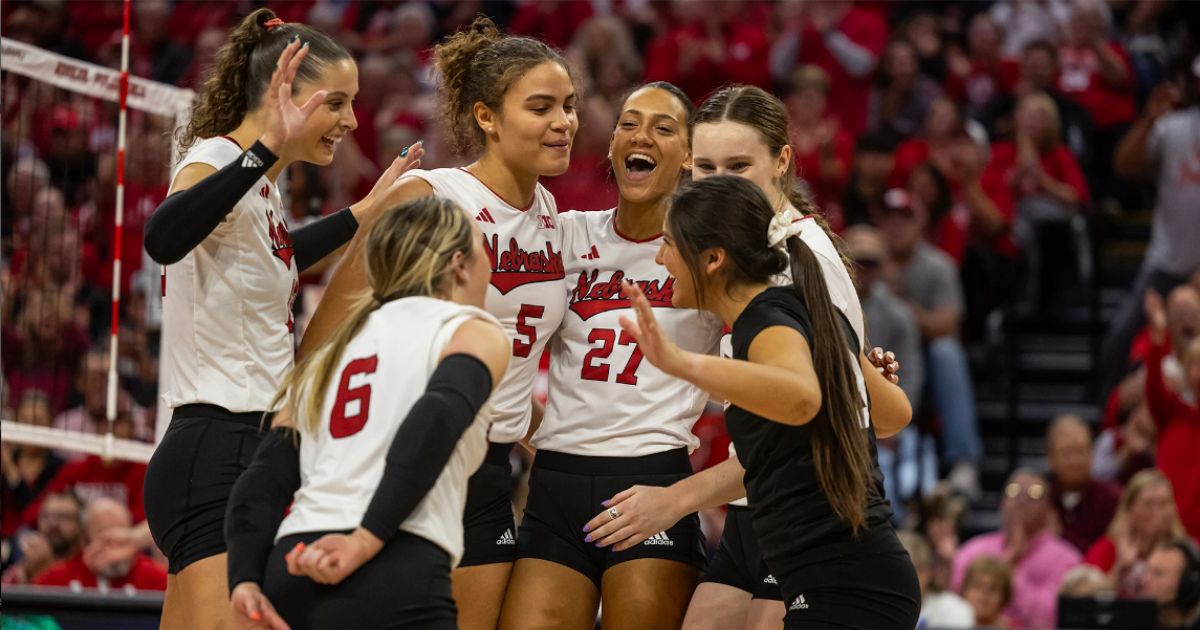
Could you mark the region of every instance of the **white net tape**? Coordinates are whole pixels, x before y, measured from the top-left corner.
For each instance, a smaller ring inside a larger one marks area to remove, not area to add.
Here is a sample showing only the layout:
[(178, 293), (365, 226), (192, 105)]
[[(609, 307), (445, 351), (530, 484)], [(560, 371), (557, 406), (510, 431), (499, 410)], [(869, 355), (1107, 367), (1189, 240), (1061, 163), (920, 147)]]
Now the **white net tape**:
[[(8, 38), (0, 38), (0, 69), (85, 97), (115, 102), (119, 99), (120, 77), (119, 71), (58, 54)], [(108, 458), (147, 463), (154, 449), (153, 445), (134, 440), (115, 438), (111, 434), (99, 435), (81, 431), (50, 428), (4, 420), (0, 424), (4, 441), (93, 454)], [(131, 76), (127, 104), (129, 109), (165, 117), (174, 121), (173, 129), (187, 123), (195, 97), (194, 91)], [(169, 409), (160, 404), (155, 425), (159, 439), (169, 420)], [(151, 311), (158, 311), (157, 299), (150, 299)], [(171, 162), (175, 160), (176, 152), (171, 150)]]

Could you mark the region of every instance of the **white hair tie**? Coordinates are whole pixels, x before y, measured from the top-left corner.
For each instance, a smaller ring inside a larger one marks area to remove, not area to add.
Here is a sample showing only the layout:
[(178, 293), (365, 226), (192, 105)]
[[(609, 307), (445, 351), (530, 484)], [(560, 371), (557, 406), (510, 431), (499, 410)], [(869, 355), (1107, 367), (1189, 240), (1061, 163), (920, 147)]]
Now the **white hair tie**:
[(794, 219), (791, 212), (776, 213), (768, 227), (768, 245), (773, 248), (778, 248), (786, 250), (786, 242), (790, 237), (798, 235), (803, 231), (803, 222)]

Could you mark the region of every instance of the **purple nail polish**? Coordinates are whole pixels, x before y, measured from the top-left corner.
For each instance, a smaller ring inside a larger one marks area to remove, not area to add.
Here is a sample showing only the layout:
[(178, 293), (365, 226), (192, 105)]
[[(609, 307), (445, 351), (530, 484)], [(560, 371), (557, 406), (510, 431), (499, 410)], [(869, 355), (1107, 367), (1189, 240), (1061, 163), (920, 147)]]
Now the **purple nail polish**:
[(581, 531), (585, 532), (585, 533), (590, 531), (590, 529), (586, 524)]
[(609, 501), (604, 501), (600, 504), (607, 507), (609, 505)]
[(595, 546), (598, 548), (602, 547), (602, 544), (598, 542), (597, 542)]
[(589, 535), (585, 537), (585, 542), (592, 542), (592, 537)]

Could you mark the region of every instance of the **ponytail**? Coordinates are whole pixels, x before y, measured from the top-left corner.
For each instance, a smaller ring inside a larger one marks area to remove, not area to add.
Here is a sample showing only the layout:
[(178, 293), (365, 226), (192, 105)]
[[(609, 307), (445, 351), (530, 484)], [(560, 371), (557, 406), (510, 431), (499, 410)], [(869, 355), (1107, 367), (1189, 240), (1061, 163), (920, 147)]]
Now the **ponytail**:
[(819, 481), (834, 511), (853, 528), (855, 535), (866, 526), (867, 489), (871, 481), (871, 464), (867, 437), (861, 418), (861, 399), (848, 342), (839, 313), (832, 303), (820, 264), (807, 244), (798, 236), (792, 236), (786, 240), (794, 288), (808, 308), (813, 324), (812, 356), (815, 371), (818, 375), (827, 421), (813, 424), (812, 443), (815, 467)]
[(175, 132), (181, 158), (200, 139), (229, 134), (241, 125), (246, 115), (259, 107), (283, 49), (297, 37), (309, 44), (309, 51), (298, 68), (293, 86), (293, 96), (298, 90), (299, 84), (315, 82), (328, 64), (352, 57), (344, 47), (326, 34), (305, 24), (282, 22), (271, 10), (263, 8), (251, 12), (230, 33), (228, 42), (217, 51), (213, 66), (203, 81), (200, 96), (188, 124)]

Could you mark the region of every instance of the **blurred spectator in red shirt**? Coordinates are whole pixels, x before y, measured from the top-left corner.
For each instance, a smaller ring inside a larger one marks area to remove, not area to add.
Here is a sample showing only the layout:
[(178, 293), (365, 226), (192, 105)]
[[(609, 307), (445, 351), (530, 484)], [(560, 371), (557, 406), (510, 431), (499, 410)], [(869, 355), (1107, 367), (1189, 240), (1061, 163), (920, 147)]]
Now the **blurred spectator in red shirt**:
[(591, 2), (572, 0), (533, 0), (519, 4), (507, 30), (514, 35), (531, 36), (542, 40), (560, 49), (565, 48), (572, 40), (575, 34), (595, 13)]
[(830, 83), (829, 75), (815, 65), (804, 65), (794, 72), (786, 88), (781, 91), (781, 97), (787, 107), (791, 124), (791, 141), (798, 170), (797, 175), (808, 184), (817, 205), (826, 214), (841, 215), (840, 204), (841, 194), (848, 180), (854, 149), (854, 139), (842, 128), (838, 119), (830, 113), (827, 106)]
[(94, 588), (103, 585), (113, 589), (167, 590), (167, 572), (148, 558), (135, 551), (123, 550), (117, 554), (96, 542), (104, 532), (120, 528), (128, 528), (132, 524), (129, 510), (120, 502), (107, 498), (95, 498), (86, 503), (84, 517), (86, 545), (81, 554), (68, 560), (61, 561), (49, 567), (33, 581), (34, 585)]
[[(130, 72), (137, 76), (149, 78), (162, 83), (175, 84), (183, 78), (192, 61), (192, 50), (172, 41), (169, 35), (169, 25), (173, 8), (164, 0), (139, 0), (134, 6), (131, 21)], [(119, 63), (121, 40), (118, 33), (107, 43), (112, 53), (98, 53), (102, 59), (114, 53)]]
[(893, 40), (885, 50), (881, 66), (882, 73), (880, 82), (871, 93), (868, 106), (868, 128), (875, 130), (889, 130), (905, 138), (923, 135), (927, 114), (933, 102), (942, 96), (942, 89), (934, 80), (920, 74), (916, 49), (912, 44), (904, 40)]
[(1079, 0), (1075, 5), (1067, 30), (1066, 42), (1059, 51), (1060, 76), (1059, 85), (1062, 92), (1082, 104), (1091, 114), (1096, 130), (1103, 131), (1133, 120), (1135, 112), (1133, 74), (1126, 51), (1118, 44), (1107, 40), (1112, 18), (1110, 9), (1101, 0)]
[(1155, 546), (1165, 541), (1185, 539), (1187, 535), (1177, 511), (1170, 481), (1157, 469), (1146, 469), (1134, 475), (1120, 495), (1115, 515), (1106, 535), (1098, 539), (1085, 554), (1084, 561), (1106, 572), (1116, 588), (1118, 597), (1136, 598), (1138, 585), (1145, 570), (1145, 563)]
[(924, 123), (924, 133), (920, 136), (906, 139), (897, 146), (894, 167), (888, 183), (892, 187), (901, 187), (905, 186), (911, 172), (916, 166), (924, 162), (931, 162), (945, 173), (950, 173), (954, 147), (965, 128), (957, 106), (951, 99), (943, 97), (931, 102)]
[(667, 81), (679, 87), (698, 104), (718, 88), (729, 83), (753, 85), (766, 89), (772, 88), (768, 62), (770, 46), (762, 27), (742, 23), (733, 10), (737, 8), (737, 3), (726, 0), (708, 2), (700, 0), (683, 0), (672, 5), (682, 26), (649, 43), (646, 55), (645, 82)]
[[(12, 537), (20, 523), (20, 514), (29, 504), (39, 499), (47, 486), (65, 462), (61, 457), (44, 447), (0, 442), (0, 458), (5, 482), (0, 500), (3, 508), (3, 522), (0, 534), (5, 538)], [(48, 400), (42, 391), (30, 389), (22, 397), (16, 411), (16, 422), (33, 426), (50, 427), (53, 419)]]
[(1013, 93), (1020, 77), (1020, 67), (1015, 60), (1000, 57), (1001, 34), (997, 25), (987, 13), (979, 13), (971, 21), (967, 32), (969, 57), (956, 49), (949, 51), (949, 71), (946, 77), (945, 85), (947, 94), (963, 105), (966, 117), (980, 119), (1000, 96)]
[(44, 497), (35, 524), (36, 528), (18, 534), (17, 549), (20, 553), (20, 559), (6, 570), (0, 583), (8, 584), (22, 584), (29, 583), (53, 563), (66, 560), (78, 555), (83, 545), (82, 504), (75, 495), (68, 493), (51, 493)]
[(228, 30), (220, 28), (211, 27), (201, 30), (196, 38), (193, 50), (192, 62), (179, 84), (184, 87), (199, 91), (213, 64), (218, 51), (226, 43), (228, 36)]
[[(146, 519), (143, 504), (143, 485), (147, 464), (118, 460), (105, 460), (96, 455), (88, 455), (85, 459), (65, 464), (47, 487), (46, 493), (70, 491), (87, 503), (96, 498), (111, 498), (123, 504), (131, 513), (136, 524)], [(113, 425), (114, 436), (123, 439), (133, 439), (133, 424), (130, 412), (130, 398), (123, 390), (119, 395), (118, 416)], [(36, 521), (39, 505), (35, 502), (24, 512), (23, 521), (28, 524)], [(94, 431), (98, 434), (105, 434), (106, 422), (94, 424)]]
[(1106, 531), (1117, 509), (1120, 487), (1092, 479), (1093, 444), (1090, 429), (1081, 418), (1073, 414), (1067, 414), (1054, 419), (1046, 433), (1046, 455), (1053, 477), (1050, 490), (1052, 503), (1059, 516), (1062, 538), (1073, 545), (1082, 552), (1086, 552)]
[(771, 75), (781, 81), (788, 77), (796, 63), (814, 64), (826, 71), (831, 77), (830, 109), (838, 115), (844, 128), (853, 135), (860, 134), (867, 126), (868, 99), (877, 65), (887, 43), (888, 26), (879, 15), (844, 0), (819, 2), (791, 1), (780, 6), (785, 29), (775, 42), (771, 52)]
[(39, 389), (48, 395), (53, 411), (57, 413), (64, 408), (71, 389), (74, 370), (89, 344), (86, 331), (74, 321), (70, 296), (33, 290), (21, 296), (22, 304), (14, 322), (3, 326), (3, 365), (12, 398), (19, 400), (27, 388)]
[(1030, 308), (1039, 300), (1043, 272), (1040, 233), (1046, 224), (1068, 222), (1090, 203), (1089, 191), (1081, 169), (1070, 150), (1061, 144), (1060, 122), (1054, 102), (1045, 94), (1035, 93), (1023, 97), (1018, 104), (1016, 114), (1016, 142), (1001, 141), (992, 145), (992, 161), (988, 166), (988, 175), (1004, 182), (1008, 187), (995, 187), (989, 191), (995, 204), (1005, 216), (1012, 219), (1012, 236), (1027, 262), (1027, 274), (1023, 291), (1023, 304)]
[[(227, 34), (235, 13), (238, 9), (238, 4), (224, 0), (189, 0), (185, 2), (176, 2), (171, 13), (170, 24), (168, 28), (171, 38), (179, 43), (187, 45), (195, 43), (199, 49), (199, 36), (211, 30), (217, 30)], [(201, 51), (196, 49), (196, 58), (201, 58)]]
[(947, 65), (946, 60), (947, 50), (943, 39), (941, 22), (938, 15), (927, 10), (921, 10), (908, 18), (903, 30), (903, 37), (917, 49), (920, 71), (924, 75), (940, 83), (946, 78)]
[[(1186, 529), (1193, 538), (1200, 538), (1200, 463), (1195, 456), (1200, 450), (1200, 405), (1186, 402), (1166, 385), (1161, 366), (1170, 349), (1166, 316), (1161, 296), (1153, 290), (1148, 290), (1145, 299), (1146, 316), (1150, 327), (1152, 347), (1146, 362), (1146, 399), (1158, 427), (1159, 436), (1157, 456), (1157, 465), (1171, 481), (1180, 515)], [(1200, 391), (1200, 339), (1196, 339), (1188, 348), (1184, 358), (1185, 383), (1194, 398)]]
[(10, 169), (7, 175), (4, 190), (6, 212), (3, 213), (3, 237), (5, 241), (5, 255), (9, 253), (14, 245), (13, 240), (30, 233), (31, 229), (30, 223), (35, 199), (39, 192), (50, 186), (50, 175), (48, 167), (40, 160), (28, 157), (17, 160)]
[[(78, 432), (94, 432), (96, 428), (106, 426), (108, 368), (109, 364), (107, 346), (102, 349), (91, 349), (81, 361), (75, 383), (77, 390), (83, 394), (82, 404), (64, 411), (57, 415), (53, 421), (54, 428)], [(126, 391), (119, 390), (121, 411), (130, 413), (133, 421), (133, 438), (152, 443), (154, 436), (153, 420), (148, 410), (131, 402)]]

